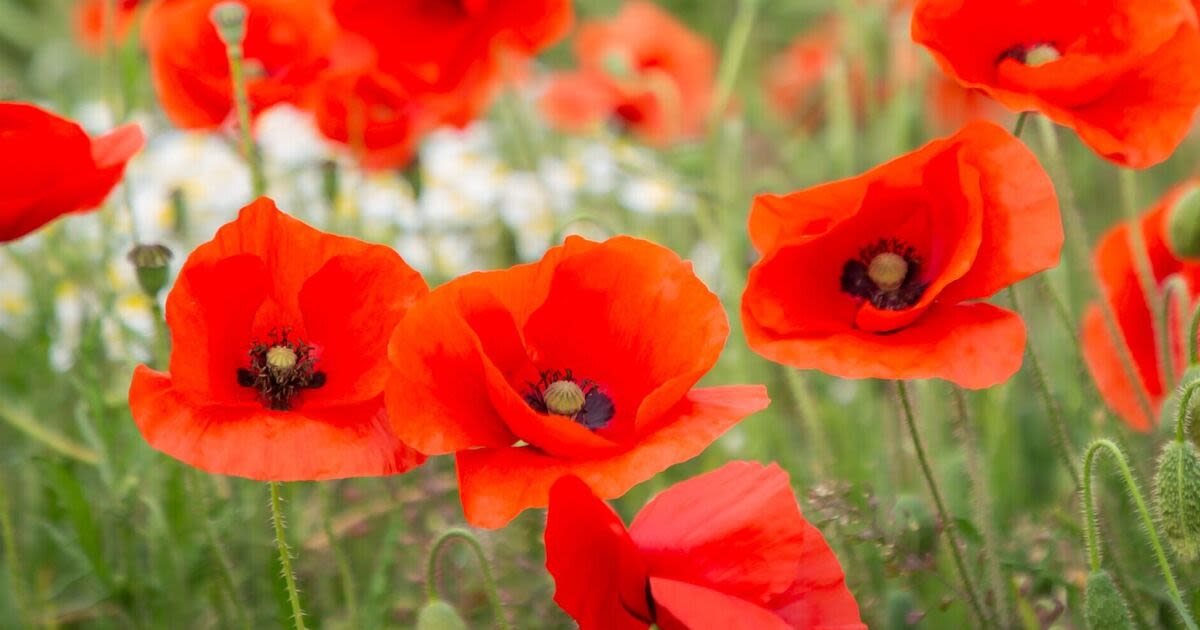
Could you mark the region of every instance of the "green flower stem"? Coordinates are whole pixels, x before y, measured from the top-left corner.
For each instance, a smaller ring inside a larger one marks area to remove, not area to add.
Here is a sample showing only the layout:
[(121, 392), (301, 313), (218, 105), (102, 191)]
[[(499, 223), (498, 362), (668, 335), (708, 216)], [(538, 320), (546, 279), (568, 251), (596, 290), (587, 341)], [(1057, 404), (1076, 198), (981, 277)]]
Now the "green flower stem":
[(1159, 327), (1163, 334), (1159, 337), (1160, 345), (1160, 368), (1164, 377), (1166, 387), (1171, 387), (1177, 384), (1177, 377), (1175, 373), (1173, 352), (1171, 319), (1172, 311), (1171, 305), (1173, 301), (1178, 305), (1175, 314), (1181, 323), (1188, 316), (1184, 306), (1188, 301), (1190, 293), (1188, 282), (1182, 275), (1175, 274), (1167, 278), (1162, 287), (1158, 308)]
[(785, 380), (796, 406), (796, 410), (804, 429), (807, 433), (812, 445), (810, 452), (817, 456), (807, 458), (813, 479), (818, 479), (822, 468), (822, 462), (823, 456), (828, 456), (833, 453), (832, 444), (817, 412), (815, 402), (804, 378), (796, 368), (784, 367)]
[(231, 562), (224, 546), (214, 527), (210, 513), (211, 503), (205, 486), (209, 480), (208, 476), (193, 469), (191, 477), (192, 495), (196, 500), (200, 507), (204, 533), (217, 564), (222, 585), (225, 588), (239, 626), (247, 630), (251, 630), (253, 626), (241, 597), (242, 592), (238, 589)]
[(961, 387), (952, 385), (958, 429), (963, 438), (968, 473), (974, 491), (975, 519), (979, 526), (984, 541), (987, 573), (993, 596), (993, 613), (1000, 628), (1010, 628), (1010, 588), (1001, 567), (999, 556), (1000, 545), (996, 530), (995, 514), (978, 435), (969, 411), (966, 394)]
[[(1050, 390), (1044, 366), (1035, 340), (1029, 340), (1027, 344), (1027, 354), (1034, 379), (1034, 383), (1046, 413), (1055, 429), (1055, 444), (1063, 464), (1072, 478), (1076, 491), (1081, 487), (1080, 474), (1075, 464), (1069, 431), (1064, 417), (1057, 401)], [(1007, 291), (1013, 310), (1024, 319), (1024, 311), (1017, 286), (1011, 286)]]
[(1180, 396), (1178, 408), (1176, 414), (1175, 439), (1177, 442), (1182, 443), (1186, 440), (1186, 427), (1189, 415), (1190, 402), (1194, 392), (1200, 387), (1200, 381), (1195, 381), (1185, 386)]
[(727, 108), (733, 92), (747, 47), (757, 16), (761, 0), (741, 0), (727, 39), (718, 71), (716, 91), (710, 116), (710, 124), (714, 123), (722, 117)]
[[(253, 193), (256, 198), (266, 193), (266, 181), (260, 156), (252, 135), (250, 107), (244, 69), (244, 51), (243, 46), (246, 30), (246, 9), (238, 2), (226, 2), (216, 5), (213, 17), (218, 33), (225, 44), (230, 73), (235, 108), (238, 121), (240, 142), (243, 155), (247, 161), (252, 179)], [(217, 14), (225, 9), (224, 16), (229, 18), (229, 22), (222, 22), (222, 17)], [(241, 9), (240, 15), (235, 11), (234, 6)]]
[(1123, 216), (1129, 227), (1127, 237), (1138, 281), (1150, 308), (1158, 317), (1151, 318), (1156, 347), (1168, 350), (1159, 362), (1163, 367), (1167, 387), (1173, 386), (1174, 381), (1169, 349), (1170, 337), (1162, 322), (1166, 319), (1167, 301), (1161, 299), (1158, 283), (1155, 277), (1146, 244), (1138, 211), (1136, 171), (1126, 168), (1121, 168), (1119, 178), (1122, 200)]
[(342, 584), (343, 595), (346, 605), (349, 621), (349, 627), (354, 628), (361, 627), (356, 588), (353, 572), (345, 553), (340, 546), (336, 536), (330, 516), (330, 511), (327, 507), (323, 521), (323, 529), (328, 541), (329, 547), (334, 557)]
[[(1065, 230), (1069, 253), (1075, 260), (1080, 269), (1084, 270), (1093, 283), (1094, 289), (1107, 330), (1114, 341), (1123, 339), (1112, 304), (1108, 300), (1090, 259), (1090, 247), (1085, 223), (1075, 201), (1074, 193), (1053, 122), (1042, 116), (1038, 116), (1039, 129), (1048, 159), (1051, 175), (1058, 188), (1062, 208), (1068, 223)], [(1115, 346), (1126, 378), (1131, 384), (1141, 382), (1130, 351), (1126, 344), (1116, 342)], [(1144, 388), (1134, 387), (1139, 406), (1148, 419), (1154, 419), (1153, 407)]]
[(438, 580), (438, 563), (441, 553), (448, 544), (458, 540), (468, 545), (476, 556), (480, 566), (480, 574), (483, 580), (486, 594), (493, 611), (496, 627), (502, 630), (509, 630), (510, 626), (504, 614), (491, 568), (483, 548), (477, 538), (467, 530), (459, 528), (454, 528), (443, 533), (434, 543), (430, 552), (427, 567), (426, 589), (428, 600), (440, 599), (437, 586)]
[(1197, 626), (1184, 604), (1171, 567), (1159, 538), (1155, 525), (1136, 480), (1121, 449), (1109, 439), (1098, 439), (1089, 446), (1084, 456), (1084, 487), (1083, 485), (1085, 543), (1092, 572), (1101, 568), (1100, 546), (1098, 520), (1094, 503), (1092, 485), (1092, 473), (1096, 456), (1101, 450), (1107, 450), (1113, 458), (1117, 465), (1127, 490), (1133, 498), (1169, 593), (1170, 598), (1185, 625), (1191, 630), (1198, 630)]
[(25, 600), (25, 589), (22, 581), (25, 574), (22, 570), (18, 554), (18, 545), (16, 540), (5, 480), (0, 477), (0, 540), (5, 558), (7, 570), (9, 574), (10, 592), (15, 604), (17, 617), (15, 620), (17, 627), (23, 627), (24, 622), (28, 619), (30, 611)]
[(1200, 304), (1198, 304), (1193, 312), (1188, 329), (1188, 352), (1185, 363), (1189, 366), (1196, 365), (1200, 359), (1198, 347), (1199, 342), (1197, 337), (1200, 333)]
[(306, 630), (303, 613), (296, 584), (296, 577), (291, 563), (292, 554), (285, 535), (285, 523), (282, 511), (282, 500), (280, 494), (281, 483), (273, 481), (269, 483), (272, 524), (274, 528), (276, 545), (278, 549), (281, 567), (281, 571), (285, 581), (291, 607), (295, 630)]
[(1026, 124), (1029, 113), (1030, 112), (1026, 111), (1020, 113), (1017, 118), (1016, 122), (1012, 131), (1014, 137), (1020, 138)]
[(982, 625), (989, 628), (992, 624), (981, 605), (972, 579), (963, 559), (959, 546), (956, 523), (950, 517), (924, 449), (909, 398), (905, 381), (896, 381), (896, 386), (903, 412), (903, 418), (906, 424), (922, 471), (935, 504), (940, 520), (944, 525), (951, 553), (970, 605)]

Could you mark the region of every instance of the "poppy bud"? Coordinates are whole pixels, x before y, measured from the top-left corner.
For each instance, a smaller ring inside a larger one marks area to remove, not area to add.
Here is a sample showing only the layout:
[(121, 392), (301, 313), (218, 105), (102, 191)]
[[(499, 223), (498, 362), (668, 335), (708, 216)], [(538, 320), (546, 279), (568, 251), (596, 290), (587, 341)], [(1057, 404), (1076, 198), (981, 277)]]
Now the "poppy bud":
[(246, 7), (239, 2), (223, 2), (214, 6), (210, 14), (210, 19), (216, 27), (223, 42), (227, 44), (241, 44), (246, 36), (246, 24), (247, 12)]
[(417, 615), (416, 630), (467, 630), (468, 626), (452, 606), (441, 600), (432, 600), (423, 606)]
[(168, 263), (172, 256), (172, 252), (165, 246), (158, 244), (139, 244), (132, 248), (126, 258), (134, 265), (138, 282), (145, 294), (152, 298), (156, 297), (166, 285), (168, 273)]
[(1112, 579), (1104, 569), (1098, 569), (1090, 574), (1088, 578), (1085, 592), (1085, 619), (1089, 630), (1120, 630), (1132, 628), (1128, 609), (1121, 595)]
[(894, 507), (895, 531), (895, 543), (898, 550), (906, 556), (924, 557), (932, 553), (936, 547), (938, 533), (937, 522), (932, 512), (926, 503), (917, 497), (910, 495), (905, 495), (898, 498)]
[(1154, 497), (1161, 528), (1178, 556), (1187, 561), (1195, 560), (1200, 550), (1200, 456), (1191, 442), (1185, 441), (1181, 442), (1172, 440), (1163, 449), (1154, 479)]
[(1167, 219), (1167, 241), (1172, 253), (1181, 258), (1200, 258), (1200, 186), (1194, 186), (1179, 197), (1169, 211)]

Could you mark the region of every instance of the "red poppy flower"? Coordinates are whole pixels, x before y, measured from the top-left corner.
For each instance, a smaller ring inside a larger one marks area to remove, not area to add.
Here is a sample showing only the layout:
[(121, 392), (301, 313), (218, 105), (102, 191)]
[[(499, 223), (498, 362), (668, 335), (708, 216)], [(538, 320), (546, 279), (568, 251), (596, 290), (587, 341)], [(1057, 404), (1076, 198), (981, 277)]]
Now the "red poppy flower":
[[(105, 23), (108, 0), (82, 0), (75, 5), (73, 10), (74, 28), (78, 41), (85, 50), (95, 53), (103, 52), (107, 47), (108, 30)], [(115, 4), (115, 11), (112, 31), (112, 35), (117, 42), (124, 41), (133, 26), (140, 0), (118, 0)]]
[(385, 398), (400, 439), (427, 454), (456, 453), (460, 490), (467, 521), (481, 527), (501, 527), (525, 508), (546, 506), (550, 484), (567, 473), (579, 475), (606, 497), (614, 497), (669, 466), (695, 456), (733, 424), (768, 405), (765, 388), (756, 385), (691, 389), (716, 362), (728, 335), (728, 322), (717, 297), (694, 275), (691, 265), (660, 245), (624, 236), (597, 243), (573, 236), (538, 262), (500, 271), (469, 274), (438, 288), (409, 313), (394, 333), (389, 349), (392, 367)]
[(786, 50), (773, 59), (768, 67), (764, 82), (768, 102), (777, 113), (788, 118), (797, 119), (807, 126), (815, 125), (824, 108), (822, 87), (833, 63), (837, 60), (839, 41), (838, 22), (830, 20), (814, 31), (798, 36)]
[(1200, 100), (1200, 75), (1187, 71), (1200, 55), (1200, 35), (1195, 11), (1187, 0), (1166, 0), (1150, 3), (1133, 0), (1001, 0), (974, 3), (966, 0), (923, 0), (917, 4), (911, 29), (914, 40), (928, 48), (944, 71), (964, 85), (982, 89), (1013, 111), (1037, 111), (1077, 132), (1083, 141), (1102, 157), (1138, 169), (1166, 160), (1186, 135)]
[(121, 179), (127, 162), (144, 145), (144, 135), (137, 125), (129, 124), (93, 139), (76, 123), (29, 104), (0, 102), (0, 242), (13, 241), (65, 214), (91, 210), (101, 206), (108, 195)]
[(501, 79), (501, 56), (510, 61), (524, 59), (553, 44), (565, 34), (574, 20), (570, 0), (406, 0), (387, 2), (372, 0), (333, 0), (333, 11), (342, 29), (365, 39), (374, 52), (378, 69), (404, 84), (411, 94), (434, 95), (444, 99), (437, 110), (443, 122), (461, 126), (475, 119), (488, 105)]
[(419, 465), (425, 458), (404, 445), (390, 430), (381, 394), (387, 374), (386, 342), (390, 332), (412, 304), (428, 292), (423, 279), (389, 248), (321, 232), (281, 213), (270, 199), (259, 198), (190, 255), (167, 299), (166, 314), (173, 342), (169, 374), (138, 366), (130, 390), (130, 405), (135, 422), (150, 445), (178, 459), (209, 472), (274, 481), (323, 479), (394, 474)]
[(1025, 326), (1017, 314), (978, 301), (1028, 276), (1057, 265), (1063, 237), (1056, 196), (1051, 181), (1027, 147), (998, 125), (978, 120), (949, 138), (938, 140), (861, 175), (782, 196), (759, 195), (750, 214), (750, 236), (763, 257), (751, 270), (741, 306), (748, 345), (766, 358), (796, 367), (817, 369), (840, 377), (904, 379), (939, 377), (969, 388), (985, 388), (1006, 380), (1020, 368), (1025, 342)]
[(715, 628), (728, 629), (865, 630), (856, 601), (846, 585), (841, 565), (819, 531), (803, 518), (784, 471), (777, 466), (738, 461), (670, 487), (649, 502), (626, 530), (619, 516), (575, 476), (559, 479), (551, 490), (545, 538), (546, 565), (556, 582), (555, 601), (580, 624), (581, 629), (645, 630), (651, 622), (664, 630)]
[[(1119, 414), (1132, 429), (1148, 432), (1157, 422), (1157, 418), (1147, 418), (1139, 404), (1135, 388), (1141, 388), (1157, 413), (1170, 388), (1160, 371), (1161, 349), (1155, 339), (1152, 310), (1138, 277), (1130, 244), (1130, 226), (1123, 223), (1109, 230), (1099, 241), (1093, 257), (1105, 295), (1116, 315), (1123, 342), (1133, 359), (1138, 375), (1138, 384), (1131, 383), (1121, 362), (1119, 352), (1103, 318), (1099, 305), (1092, 304), (1085, 314), (1082, 327), (1084, 358), (1106, 403)], [(1173, 274), (1181, 274), (1187, 281), (1194, 295), (1200, 289), (1200, 262), (1179, 260), (1168, 248), (1165, 231), (1168, 212), (1182, 195), (1200, 184), (1200, 180), (1192, 180), (1173, 189), (1140, 218), (1142, 236), (1156, 281), (1160, 283)], [(1170, 325), (1173, 364), (1179, 374), (1186, 367), (1184, 338), (1177, 322)]]
[[(218, 127), (233, 115), (234, 107), (226, 48), (210, 19), (212, 8), (222, 0), (161, 0), (151, 4), (144, 19), (142, 35), (150, 61), (154, 85), (163, 109), (174, 123), (180, 127), (201, 129)], [(248, 11), (244, 49), (248, 96), (253, 114), (281, 102), (296, 102), (326, 64), (326, 59), (337, 34), (337, 26), (326, 2), (297, 2), (293, 0), (241, 0)]]
[(651, 144), (662, 145), (699, 134), (711, 107), (715, 81), (716, 55), (711, 44), (652, 3), (637, 0), (626, 3), (613, 20), (588, 22), (580, 28), (576, 38), (575, 51), (580, 63), (579, 71), (553, 77), (541, 102), (543, 112), (551, 123), (568, 131), (579, 131), (613, 120), (626, 127)]

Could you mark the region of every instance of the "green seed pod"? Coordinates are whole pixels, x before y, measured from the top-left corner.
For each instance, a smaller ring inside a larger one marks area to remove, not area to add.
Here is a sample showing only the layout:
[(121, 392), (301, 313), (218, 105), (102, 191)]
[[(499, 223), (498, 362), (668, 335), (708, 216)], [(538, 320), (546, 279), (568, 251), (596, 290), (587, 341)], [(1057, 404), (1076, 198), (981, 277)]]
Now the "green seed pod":
[(234, 1), (220, 2), (211, 9), (210, 18), (216, 27), (219, 35), (224, 43), (241, 45), (246, 37), (247, 8), (239, 2)]
[(467, 630), (468, 626), (452, 606), (441, 600), (432, 600), (425, 604), (418, 613), (416, 625), (416, 630)]
[(895, 526), (894, 539), (897, 550), (905, 555), (923, 557), (933, 553), (936, 547), (938, 534), (937, 521), (929, 507), (925, 502), (913, 495), (901, 495), (897, 500), (893, 510)]
[(1085, 594), (1085, 619), (1089, 630), (1123, 630), (1132, 628), (1128, 608), (1111, 577), (1104, 569), (1098, 569), (1088, 576)]
[(1200, 553), (1200, 456), (1192, 443), (1171, 440), (1162, 450), (1154, 480), (1154, 498), (1160, 524), (1167, 539), (1178, 556), (1185, 561), (1193, 561)]
[(127, 255), (128, 260), (134, 265), (138, 282), (145, 294), (152, 298), (156, 297), (166, 285), (168, 277), (168, 263), (172, 256), (172, 252), (166, 246), (155, 244), (141, 244), (135, 246)]
[(1182, 194), (1168, 212), (1167, 223), (1167, 240), (1169, 247), (1174, 254), (1180, 258), (1191, 259), (1200, 258), (1200, 186), (1196, 186)]

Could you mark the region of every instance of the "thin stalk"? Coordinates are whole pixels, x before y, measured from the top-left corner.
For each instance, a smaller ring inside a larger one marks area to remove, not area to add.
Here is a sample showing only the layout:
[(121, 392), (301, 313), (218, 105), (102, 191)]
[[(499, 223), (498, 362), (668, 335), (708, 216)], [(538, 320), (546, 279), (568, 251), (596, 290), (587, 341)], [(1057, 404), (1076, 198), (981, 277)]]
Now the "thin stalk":
[(1160, 368), (1164, 377), (1164, 390), (1178, 384), (1174, 363), (1174, 354), (1172, 328), (1171, 324), (1172, 310), (1171, 306), (1173, 300), (1178, 306), (1175, 315), (1181, 323), (1187, 315), (1185, 306), (1190, 292), (1187, 279), (1181, 275), (1176, 274), (1167, 278), (1162, 287), (1158, 312), (1159, 320), (1159, 327), (1163, 332), (1160, 338)]
[(1026, 111), (1019, 114), (1012, 131), (1013, 136), (1019, 138), (1023, 132), (1029, 113)]
[(1200, 358), (1198, 354), (1198, 345), (1200, 345), (1200, 340), (1197, 339), (1200, 334), (1200, 303), (1198, 303), (1192, 314), (1188, 330), (1188, 354), (1185, 362), (1187, 366), (1196, 365)]
[(9, 575), (10, 590), (16, 609), (17, 619), (15, 620), (18, 627), (23, 627), (24, 621), (29, 618), (30, 611), (25, 598), (25, 589), (22, 581), (25, 575), (21, 567), (15, 534), (5, 480), (0, 477), (0, 540), (3, 544), (3, 550)]
[(985, 468), (980, 441), (971, 417), (965, 392), (959, 386), (952, 386), (954, 396), (958, 428), (963, 438), (968, 473), (974, 490), (976, 516), (983, 538), (987, 572), (994, 598), (993, 613), (1001, 629), (1010, 627), (1009, 606), (1010, 589), (1001, 567), (999, 555), (1000, 544), (996, 531), (996, 518)]
[(239, 626), (248, 630), (253, 628), (249, 616), (241, 599), (242, 592), (238, 588), (233, 572), (233, 566), (223, 544), (214, 527), (210, 513), (211, 505), (205, 483), (205, 478), (195, 472), (191, 477), (193, 495), (197, 498), (201, 509), (200, 517), (202, 521), (205, 536), (218, 566), (222, 585), (226, 590)]
[[(1124, 337), (1117, 322), (1117, 317), (1094, 270), (1089, 254), (1090, 246), (1085, 223), (1075, 201), (1074, 194), (1053, 122), (1044, 117), (1039, 117), (1038, 122), (1052, 177), (1056, 181), (1064, 214), (1068, 221), (1065, 232), (1069, 252), (1093, 283), (1094, 290), (1109, 335), (1114, 341), (1121, 364), (1128, 382), (1135, 385), (1141, 381), (1129, 349), (1123, 341)], [(1154, 419), (1153, 407), (1144, 388), (1133, 386), (1139, 406), (1148, 419)]]
[(920, 466), (937, 509), (939, 518), (944, 526), (951, 553), (971, 608), (985, 627), (990, 627), (991, 623), (980, 603), (973, 581), (968, 571), (959, 548), (956, 523), (950, 518), (924, 449), (904, 381), (896, 381), (896, 387), (903, 411), (902, 415), (908, 429)]
[(1102, 450), (1107, 450), (1116, 462), (1127, 490), (1133, 498), (1169, 593), (1170, 598), (1183, 622), (1190, 630), (1200, 630), (1184, 603), (1172, 570), (1158, 535), (1154, 521), (1148, 509), (1136, 480), (1121, 449), (1109, 439), (1098, 439), (1089, 446), (1084, 456), (1084, 515), (1085, 543), (1092, 571), (1100, 569), (1100, 545), (1096, 512), (1093, 500), (1092, 483), (1092, 472), (1096, 455)]
[[(1076, 489), (1080, 489), (1081, 483), (1080, 474), (1074, 461), (1069, 430), (1061, 410), (1049, 387), (1049, 384), (1036, 341), (1031, 339), (1027, 343), (1027, 354), (1039, 397), (1055, 431), (1055, 444), (1062, 462), (1070, 475)], [(1007, 291), (1013, 310), (1024, 319), (1025, 316), (1017, 287), (1012, 285)]]
[(342, 584), (343, 596), (345, 600), (349, 619), (349, 627), (354, 628), (361, 628), (354, 575), (344, 552), (338, 543), (329, 515), (329, 511), (327, 508), (323, 522), (323, 526), (328, 542), (330, 550), (334, 557)]
[(475, 555), (479, 563), (487, 597), (492, 608), (496, 626), (501, 630), (509, 630), (510, 626), (504, 614), (491, 568), (483, 548), (477, 538), (467, 530), (459, 528), (454, 528), (443, 533), (435, 542), (431, 549), (427, 566), (426, 591), (429, 601), (440, 599), (437, 586), (438, 580), (438, 561), (443, 550), (451, 542), (458, 540), (468, 545)]
[(1186, 430), (1189, 417), (1190, 401), (1196, 389), (1200, 388), (1200, 381), (1196, 381), (1185, 386), (1179, 400), (1179, 406), (1176, 412), (1175, 435), (1175, 440), (1182, 444), (1186, 439)]
[(719, 119), (726, 111), (740, 70), (750, 36), (753, 30), (761, 0), (742, 0), (739, 4), (723, 51), (721, 64), (718, 70), (717, 86), (710, 116), (710, 124)]
[(1133, 258), (1135, 273), (1150, 310), (1156, 315), (1150, 319), (1157, 348), (1166, 349), (1160, 362), (1167, 377), (1167, 388), (1174, 384), (1170, 347), (1170, 336), (1162, 322), (1165, 318), (1167, 306), (1165, 300), (1160, 300), (1161, 296), (1147, 249), (1137, 203), (1136, 173), (1131, 169), (1121, 168), (1119, 178), (1122, 201), (1123, 218), (1128, 225), (1127, 240)]
[(244, 53), (243, 44), (246, 33), (246, 8), (238, 2), (223, 2), (215, 6), (212, 17), (222, 41), (225, 43), (236, 114), (238, 121), (241, 150), (250, 170), (254, 195), (256, 198), (266, 193), (266, 181), (259, 152), (253, 138), (251, 123), (251, 113), (244, 70)]
[[(784, 367), (785, 379), (794, 400), (799, 417), (815, 448), (810, 449), (810, 453), (822, 455), (833, 453), (832, 446), (828, 436), (816, 412), (812, 395), (798, 370), (788, 367)], [(810, 472), (814, 479), (818, 478), (822, 467), (821, 457), (809, 457)]]
[(282, 510), (282, 501), (280, 493), (281, 482), (271, 481), (269, 485), (270, 491), (271, 517), (281, 565), (281, 571), (285, 581), (291, 607), (295, 630), (306, 630), (304, 619), (304, 613), (301, 606), (296, 582), (296, 578), (291, 561), (293, 557), (285, 535), (285, 522)]

